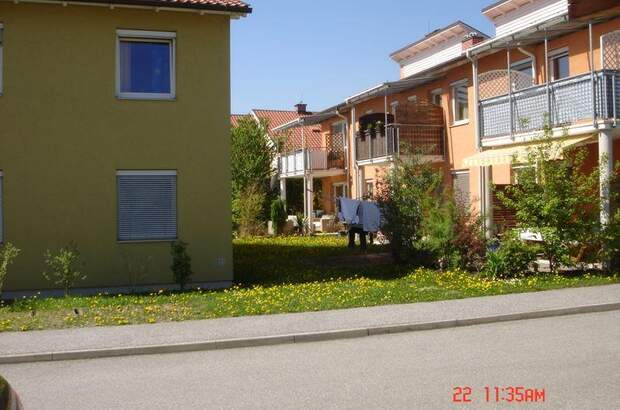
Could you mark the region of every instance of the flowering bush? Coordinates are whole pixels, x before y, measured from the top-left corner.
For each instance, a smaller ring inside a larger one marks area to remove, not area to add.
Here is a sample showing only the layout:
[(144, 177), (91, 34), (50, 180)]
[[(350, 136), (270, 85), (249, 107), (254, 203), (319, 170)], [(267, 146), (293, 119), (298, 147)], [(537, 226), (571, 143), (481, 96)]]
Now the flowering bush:
[(385, 221), (382, 230), (390, 241), (396, 261), (413, 263), (419, 265), (444, 269), (461, 269), (479, 271), (482, 266), (486, 247), (480, 219), (472, 214), (467, 206), (457, 202), (452, 191), (444, 187), (441, 171), (428, 162), (423, 161), (421, 155), (408, 155), (398, 159), (384, 181), (379, 183), (376, 197), (381, 208)]
[[(544, 133), (528, 151), (526, 160), (518, 174), (518, 183), (506, 187), (505, 192), (498, 191), (497, 196), (506, 207), (515, 211), (518, 228), (542, 234), (541, 252), (548, 261), (552, 272), (557, 272), (561, 265), (572, 266), (577, 262), (593, 262), (602, 257), (608, 258), (614, 255), (603, 255), (606, 246), (614, 242), (615, 226), (602, 226), (600, 222), (600, 210), (601, 204), (599, 190), (599, 169), (595, 167), (590, 169), (587, 163), (588, 150), (582, 147), (565, 149), (551, 137), (551, 130), (547, 127)], [(597, 249), (587, 249), (593, 246)]]
[(56, 285), (63, 286), (65, 296), (68, 296), (70, 289), (73, 288), (76, 282), (82, 280), (86, 280), (86, 275), (82, 274), (81, 270), (83, 266), (79, 250), (74, 242), (70, 242), (67, 246), (63, 247), (55, 254), (48, 250), (44, 254), (46, 269), (42, 274), (46, 279)]
[(423, 252), (418, 245), (421, 238), (421, 230), (424, 218), (436, 197), (441, 185), (441, 174), (428, 162), (423, 161), (420, 154), (400, 156), (383, 181), (379, 181), (375, 197), (381, 210), (384, 221), (382, 231), (387, 237), (390, 242), (392, 253), (397, 262), (415, 262), (420, 263), (423, 258)]
[(0, 296), (1, 296), (4, 283), (8, 270), (9, 265), (11, 265), (16, 257), (20, 254), (20, 249), (17, 248), (10, 242), (0, 246)]

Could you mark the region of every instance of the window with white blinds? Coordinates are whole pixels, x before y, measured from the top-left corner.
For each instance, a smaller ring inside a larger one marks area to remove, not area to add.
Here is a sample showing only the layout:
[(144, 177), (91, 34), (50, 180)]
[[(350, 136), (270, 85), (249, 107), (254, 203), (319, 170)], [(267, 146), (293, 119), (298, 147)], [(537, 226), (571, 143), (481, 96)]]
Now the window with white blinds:
[(172, 240), (177, 239), (177, 171), (117, 171), (118, 204), (118, 241)]
[(469, 117), (468, 106), (468, 84), (467, 80), (463, 80), (456, 83), (452, 84), (452, 99), (453, 123), (459, 123), (467, 121)]
[(470, 198), (469, 171), (458, 171), (453, 173), (453, 188), (455, 199), (458, 204), (463, 207), (470, 207)]

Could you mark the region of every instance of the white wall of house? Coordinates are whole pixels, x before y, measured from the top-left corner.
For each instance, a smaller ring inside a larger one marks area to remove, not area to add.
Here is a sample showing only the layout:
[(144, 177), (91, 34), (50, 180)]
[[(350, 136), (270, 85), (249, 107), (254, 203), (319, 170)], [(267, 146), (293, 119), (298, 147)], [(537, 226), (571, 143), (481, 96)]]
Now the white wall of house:
[(402, 79), (442, 64), (460, 56), (462, 52), (462, 38), (456, 35), (455, 37), (447, 41), (440, 46), (432, 47), (425, 50), (417, 54), (410, 59), (402, 62), (401, 65), (400, 75)]
[[(491, 18), (496, 28), (496, 36), (502, 36), (514, 33), (518, 31), (534, 25), (542, 23), (553, 18), (568, 14), (568, 0), (534, 0), (533, 2), (527, 3), (519, 7), (517, 3), (523, 3), (523, 1), (514, 1), (517, 8), (499, 15)], [(484, 13), (488, 15), (494, 11), (490, 10)]]

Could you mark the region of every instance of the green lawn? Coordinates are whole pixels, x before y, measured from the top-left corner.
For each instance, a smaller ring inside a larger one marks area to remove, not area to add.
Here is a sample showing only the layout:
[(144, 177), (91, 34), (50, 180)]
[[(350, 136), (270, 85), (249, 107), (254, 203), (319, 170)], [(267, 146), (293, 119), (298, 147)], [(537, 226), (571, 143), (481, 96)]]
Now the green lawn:
[(620, 282), (620, 277), (588, 275), (572, 277), (541, 275), (515, 280), (491, 280), (461, 272), (438, 272), (430, 270), (396, 267), (381, 255), (386, 249), (378, 246), (369, 248), (369, 256), (361, 255), (360, 250), (348, 250), (344, 238), (318, 237), (312, 238), (252, 239), (235, 241), (235, 274), (239, 284), (230, 289), (216, 292), (198, 291), (174, 294), (160, 292), (148, 295), (122, 296), (71, 297), (60, 299), (26, 299), (0, 309), (0, 331), (6, 331), (72, 327), (117, 325), (203, 319), (222, 317), (313, 311), (389, 304), (408, 303), (573, 287), (600, 285)]

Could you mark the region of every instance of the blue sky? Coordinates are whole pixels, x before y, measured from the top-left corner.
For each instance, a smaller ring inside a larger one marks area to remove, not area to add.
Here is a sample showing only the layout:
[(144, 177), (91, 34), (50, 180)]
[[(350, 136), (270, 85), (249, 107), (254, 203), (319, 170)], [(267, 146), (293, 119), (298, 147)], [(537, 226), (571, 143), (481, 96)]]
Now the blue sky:
[(430, 30), (443, 27), (459, 19), (489, 35), (493, 34), (492, 26), (480, 11), (494, 0), (249, 0), (255, 11), (248, 17), (232, 23), (232, 113), (246, 113), (253, 108), (288, 109), (301, 100), (307, 103), (310, 110), (321, 110), (341, 101), (347, 97), (384, 81), (398, 79), (398, 65), (389, 58), (390, 53), (422, 37)]

